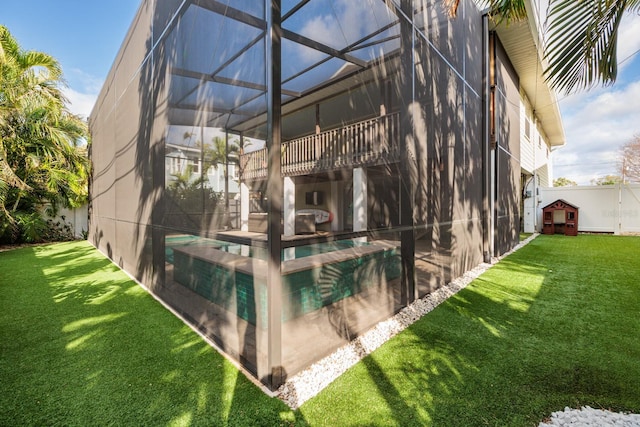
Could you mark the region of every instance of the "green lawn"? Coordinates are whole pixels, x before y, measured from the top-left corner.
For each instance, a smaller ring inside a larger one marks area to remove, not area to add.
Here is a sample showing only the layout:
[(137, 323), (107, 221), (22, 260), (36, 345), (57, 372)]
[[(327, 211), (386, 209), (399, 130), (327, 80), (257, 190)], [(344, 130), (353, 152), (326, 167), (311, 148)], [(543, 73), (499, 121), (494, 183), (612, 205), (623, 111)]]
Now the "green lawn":
[(75, 242), (14, 250), (0, 253), (0, 386), (0, 426), (43, 426), (64, 425), (87, 426), (110, 425), (143, 426), (234, 425), (243, 426), (256, 425), (273, 426), (296, 417), (280, 400), (268, 397), (227, 361), (86, 242)]
[(577, 237), (539, 236), (343, 375), (322, 393), (293, 412), (276, 399), (268, 398), (240, 373), (87, 244), (80, 242), (30, 248), (0, 253), (0, 351), (0, 425), (236, 425), (389, 426), (433, 425), (440, 426), (533, 426), (554, 411), (584, 405), (640, 413), (640, 237), (582, 235)]
[(529, 237), (534, 233), (526, 233), (522, 232), (520, 233), (519, 234), (519, 240), (522, 241), (526, 240)]

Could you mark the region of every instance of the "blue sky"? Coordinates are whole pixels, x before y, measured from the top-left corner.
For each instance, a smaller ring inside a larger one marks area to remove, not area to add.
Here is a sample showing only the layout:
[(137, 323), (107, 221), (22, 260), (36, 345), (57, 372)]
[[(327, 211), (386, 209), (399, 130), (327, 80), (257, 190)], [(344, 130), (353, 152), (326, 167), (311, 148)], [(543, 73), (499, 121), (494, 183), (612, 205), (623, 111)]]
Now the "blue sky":
[(620, 146), (640, 133), (640, 15), (626, 15), (623, 19), (620, 31), (618, 54), (619, 61), (618, 78), (615, 84), (607, 88), (599, 87), (586, 92), (578, 93), (565, 98), (559, 95), (561, 109), (567, 144), (553, 154), (555, 178), (562, 176), (572, 179), (580, 184), (589, 184), (592, 179), (610, 174), (618, 175), (618, 155)]
[(111, 0), (107, 1), (83, 0), (0, 0), (0, 24), (6, 25), (23, 49), (43, 51), (53, 56), (62, 64), (65, 78), (69, 86), (67, 96), (72, 102), (72, 111), (87, 116), (90, 112), (99, 91), (138, 8), (141, 0)]
[[(59, 60), (63, 68), (69, 87), (66, 92), (72, 104), (72, 111), (86, 116), (90, 113), (92, 106), (139, 5), (141, 0), (88, 1), (84, 0), (1, 0), (0, 24), (6, 25), (24, 49), (33, 49), (49, 53)], [(572, 179), (580, 184), (589, 184), (591, 179), (610, 174), (616, 174), (616, 159), (619, 146), (640, 132), (640, 31), (640, 16), (628, 15), (623, 22), (619, 46), (619, 60), (627, 59), (621, 66), (618, 80), (615, 85), (607, 88), (598, 88), (567, 97), (559, 96), (567, 142), (566, 146), (554, 152), (554, 177), (562, 176)]]

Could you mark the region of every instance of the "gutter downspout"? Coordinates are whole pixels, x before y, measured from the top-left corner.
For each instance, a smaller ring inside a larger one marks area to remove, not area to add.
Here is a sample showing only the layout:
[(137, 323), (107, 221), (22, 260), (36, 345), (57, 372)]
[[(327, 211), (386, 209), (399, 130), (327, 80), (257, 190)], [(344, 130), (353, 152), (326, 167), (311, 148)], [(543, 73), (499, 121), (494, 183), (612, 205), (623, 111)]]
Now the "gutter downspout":
[[(622, 188), (624, 180), (624, 175), (623, 177), (623, 182), (619, 182), (618, 185), (618, 226), (616, 232), (613, 233), (616, 235), (622, 235)], [(623, 169), (624, 171), (624, 167), (623, 165)]]
[[(537, 151), (535, 141), (533, 145), (534, 166), (532, 194), (533, 199), (532, 203), (533, 225), (534, 232), (538, 232), (538, 224), (537, 220), (538, 212), (538, 192), (539, 194), (538, 185), (538, 180), (537, 171), (538, 167), (537, 162)], [(539, 123), (535, 115), (534, 118), (534, 127), (538, 134), (538, 139), (540, 137), (537, 124)], [(546, 160), (549, 162), (549, 159)]]
[(493, 253), (493, 217), (490, 203), (492, 183), (491, 176), (491, 147), (492, 143), (491, 132), (493, 121), (491, 105), (492, 91), (492, 84), (490, 72), (492, 62), (490, 56), (490, 47), (489, 18), (486, 12), (482, 17), (483, 39), (483, 112), (484, 119), (483, 124), (482, 151), (482, 200), (483, 258), (484, 263), (490, 263)]

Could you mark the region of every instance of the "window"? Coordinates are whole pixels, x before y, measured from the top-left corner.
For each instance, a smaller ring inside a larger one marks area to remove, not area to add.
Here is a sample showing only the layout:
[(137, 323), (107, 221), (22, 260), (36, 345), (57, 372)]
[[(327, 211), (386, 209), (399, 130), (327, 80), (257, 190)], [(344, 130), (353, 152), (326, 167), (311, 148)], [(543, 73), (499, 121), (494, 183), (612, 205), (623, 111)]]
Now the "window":
[(530, 140), (531, 138), (531, 124), (529, 118), (525, 118), (525, 130), (524, 128), (525, 137)]
[(174, 157), (173, 159), (172, 157), (171, 168), (171, 173), (174, 174), (178, 174), (182, 173), (182, 169), (183, 165), (182, 160), (184, 160), (180, 157)]
[(553, 222), (556, 224), (564, 224), (565, 222), (565, 210), (563, 209), (557, 209), (553, 211)]
[(197, 174), (201, 173), (200, 172), (200, 163), (198, 160), (194, 160), (190, 162), (191, 168), (192, 173)]

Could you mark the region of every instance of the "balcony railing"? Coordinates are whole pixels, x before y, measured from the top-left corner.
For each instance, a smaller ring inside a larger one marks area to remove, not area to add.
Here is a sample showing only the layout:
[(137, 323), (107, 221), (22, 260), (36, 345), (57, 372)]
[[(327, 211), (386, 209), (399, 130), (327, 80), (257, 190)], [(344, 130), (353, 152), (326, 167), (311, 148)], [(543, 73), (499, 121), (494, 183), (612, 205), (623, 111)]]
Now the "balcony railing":
[[(353, 167), (371, 166), (386, 163), (396, 163), (399, 158), (399, 115), (395, 113), (300, 138), (282, 143), (282, 174), (286, 177)], [(267, 172), (267, 151), (266, 148), (245, 154), (241, 158), (242, 179), (249, 180), (266, 178)]]

